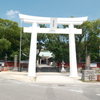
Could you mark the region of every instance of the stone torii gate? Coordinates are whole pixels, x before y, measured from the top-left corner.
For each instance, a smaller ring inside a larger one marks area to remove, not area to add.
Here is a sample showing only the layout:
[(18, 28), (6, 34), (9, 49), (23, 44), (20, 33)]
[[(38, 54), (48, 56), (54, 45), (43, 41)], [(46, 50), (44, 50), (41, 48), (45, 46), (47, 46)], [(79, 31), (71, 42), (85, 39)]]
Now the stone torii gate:
[[(19, 14), (20, 19), (26, 23), (31, 23), (32, 25), (32, 27), (24, 27), (24, 32), (27, 33), (32, 33), (31, 36), (30, 52), (29, 61), (28, 72), (28, 76), (32, 76), (35, 77), (36, 75), (36, 51), (37, 37), (37, 33), (47, 33), (51, 34), (49, 33), (53, 34), (51, 33), (56, 34), (69, 34), (69, 48), (70, 54), (69, 52), (70, 56), (70, 77), (78, 77), (77, 66), (76, 54), (75, 41), (75, 36), (73, 35), (77, 34), (81, 34), (82, 33), (82, 29), (78, 29), (74, 28), (74, 25), (80, 25), (87, 20), (88, 17), (71, 18), (58, 18), (42, 17), (32, 16), (21, 14)], [(37, 27), (37, 24), (50, 24), (50, 28), (41, 28)], [(68, 25), (69, 27), (70, 28), (63, 29), (59, 29), (58, 30), (57, 25)]]

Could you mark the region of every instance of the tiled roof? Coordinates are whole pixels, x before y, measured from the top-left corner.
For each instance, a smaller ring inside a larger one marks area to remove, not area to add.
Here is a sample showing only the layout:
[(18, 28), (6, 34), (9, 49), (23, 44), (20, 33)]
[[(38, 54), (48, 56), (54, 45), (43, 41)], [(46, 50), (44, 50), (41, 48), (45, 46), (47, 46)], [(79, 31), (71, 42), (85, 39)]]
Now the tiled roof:
[(39, 55), (39, 56), (43, 57), (41, 56), (48, 57), (53, 57), (51, 52), (49, 51), (41, 51)]

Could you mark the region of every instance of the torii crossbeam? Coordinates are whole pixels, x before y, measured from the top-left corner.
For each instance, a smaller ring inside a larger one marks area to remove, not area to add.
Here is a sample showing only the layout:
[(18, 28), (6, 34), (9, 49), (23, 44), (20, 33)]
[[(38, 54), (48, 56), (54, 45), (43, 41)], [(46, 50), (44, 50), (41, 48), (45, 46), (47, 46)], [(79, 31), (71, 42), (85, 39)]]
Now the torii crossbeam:
[[(29, 62), (28, 71), (28, 76), (32, 76), (35, 77), (36, 75), (36, 49), (37, 37), (37, 33), (46, 33), (61, 34), (69, 34), (69, 46), (70, 62), (70, 77), (78, 77), (77, 66), (76, 54), (75, 41), (75, 36), (73, 35), (78, 34), (82, 34), (82, 29), (78, 29), (74, 28), (74, 25), (80, 25), (87, 20), (88, 17), (71, 18), (56, 18), (44, 17), (28, 16), (30, 15), (19, 14), (20, 19), (24, 21), (26, 23), (32, 23), (32, 27), (24, 27), (24, 32), (27, 33), (32, 33), (31, 36), (30, 52)], [(37, 24), (50, 24), (50, 28), (41, 28), (37, 27)], [(57, 29), (57, 25), (68, 25), (69, 27), (70, 28), (62, 29)]]

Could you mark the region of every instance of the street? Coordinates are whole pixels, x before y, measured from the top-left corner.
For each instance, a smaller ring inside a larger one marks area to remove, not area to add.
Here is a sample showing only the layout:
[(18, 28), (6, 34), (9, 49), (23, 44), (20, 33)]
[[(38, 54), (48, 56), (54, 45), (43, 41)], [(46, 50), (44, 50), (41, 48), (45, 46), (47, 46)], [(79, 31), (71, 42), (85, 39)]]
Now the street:
[(82, 84), (60, 84), (54, 83), (56, 84), (49, 83), (51, 84), (45, 83), (34, 83), (30, 82), (30, 83), (18, 81), (19, 80), (8, 79), (0, 78), (0, 100), (100, 100), (100, 85), (99, 83), (95, 84), (97, 83), (91, 84), (92, 83), (84, 84), (86, 83)]

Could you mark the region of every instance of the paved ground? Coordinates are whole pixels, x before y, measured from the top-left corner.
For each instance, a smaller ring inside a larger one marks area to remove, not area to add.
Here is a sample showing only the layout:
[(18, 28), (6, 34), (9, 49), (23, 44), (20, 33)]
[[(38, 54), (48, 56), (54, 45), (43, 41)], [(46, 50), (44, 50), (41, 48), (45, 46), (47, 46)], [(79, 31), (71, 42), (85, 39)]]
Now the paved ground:
[[(27, 72), (21, 72), (7, 71), (3, 71), (1, 72), (0, 73), (0, 100), (75, 100), (100, 100), (100, 82), (92, 83), (94, 84), (83, 82), (82, 82), (78, 79), (81, 79), (81, 77), (77, 78), (71, 78), (69, 77), (69, 73), (64, 74), (51, 72), (45, 73), (47, 72), (41, 73), (36, 73), (37, 77), (36, 81), (35, 82), (33, 77), (29, 77)], [(78, 75), (81, 76), (81, 74)]]
[(84, 83), (80, 81), (81, 77), (75, 78), (71, 78), (69, 77), (69, 73), (63, 74), (55, 72), (42, 72), (36, 73), (36, 77), (37, 75), (36, 80), (32, 77), (29, 77), (27, 72), (22, 72), (8, 71), (3, 71), (1, 72), (0, 73), (0, 77), (2, 78), (16, 80), (27, 82), (42, 83), (75, 83), (73, 84), (78, 83)]
[(36, 73), (36, 75), (37, 77), (35, 81), (34, 78), (28, 76), (28, 72), (26, 71), (19, 72), (15, 71), (4, 71), (0, 72), (0, 100), (75, 100), (100, 100), (100, 82), (88, 82), (88, 83), (80, 81), (81, 77), (81, 73), (79, 73), (79, 77), (77, 78), (73, 78), (69, 77), (69, 73), (62, 74), (57, 72), (40, 72)]
[[(83, 74), (79, 73), (78, 72), (78, 76), (80, 77), (74, 78), (69, 77), (69, 74), (71, 73), (68, 72), (64, 74), (62, 74), (59, 72), (51, 72), (53, 71), (49, 72), (37, 72), (36, 74), (36, 78), (32, 77), (30, 77), (28, 76), (28, 72), (26, 71), (19, 72), (17, 71), (3, 71), (1, 72), (0, 73), (0, 78), (2, 78), (10, 80), (16, 80), (26, 82), (41, 83), (65, 83), (65, 84), (69, 83), (72, 84), (70, 83), (75, 84), (83, 84), (87, 82), (82, 82), (81, 79), (81, 75)], [(46, 68), (47, 67), (48, 68), (53, 66), (46, 65), (44, 64), (37, 66), (41, 68)], [(100, 82), (95, 82), (96, 83), (100, 83)], [(90, 82), (93, 83), (94, 83), (94, 82)]]
[(28, 83), (15, 80), (8, 80), (0, 78), (0, 100), (100, 100), (100, 84), (61, 84), (57, 83), (59, 84), (49, 83), (50, 84), (46, 83), (32, 83), (34, 82)]

